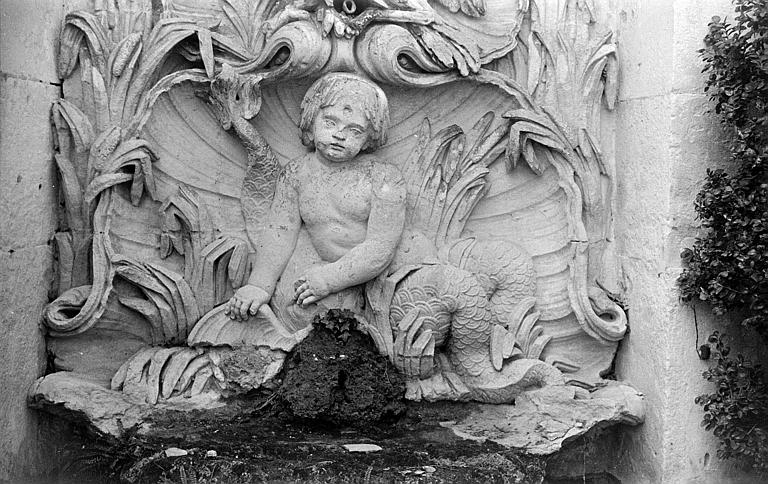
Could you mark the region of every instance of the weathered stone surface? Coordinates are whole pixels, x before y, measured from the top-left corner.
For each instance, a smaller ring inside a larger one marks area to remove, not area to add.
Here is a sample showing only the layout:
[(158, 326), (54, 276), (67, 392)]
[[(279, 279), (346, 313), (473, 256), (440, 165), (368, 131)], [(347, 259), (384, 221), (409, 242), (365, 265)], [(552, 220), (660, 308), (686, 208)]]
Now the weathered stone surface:
[[(661, 1), (626, 0), (619, 2), (617, 10), (619, 23), (617, 34), (620, 40), (619, 45), (622, 60), (620, 100), (639, 99), (662, 94), (670, 91), (672, 82), (668, 75), (670, 71), (660, 66), (670, 66), (674, 52), (669, 46), (669, 42), (674, 34), (674, 3)], [(648, 32), (655, 32), (650, 38)], [(632, 48), (624, 47), (631, 44)]]
[(53, 235), (56, 224), (56, 176), (51, 148), (52, 142), (50, 127), (50, 104), (60, 96), (58, 86), (3, 76), (0, 80), (0, 123), (2, 130), (0, 137), (0, 181), (2, 185), (0, 192), (0, 213), (9, 214), (0, 219), (0, 247), (3, 251), (46, 244)]
[(143, 401), (125, 393), (110, 390), (98, 382), (90, 381), (86, 377), (68, 372), (57, 372), (38, 379), (30, 389), (29, 393), (30, 405), (34, 408), (42, 409), (71, 420), (84, 422), (86, 426), (98, 433), (118, 437), (126, 430), (137, 427), (139, 432), (147, 432), (151, 426), (148, 421), (153, 413), (159, 413), (171, 408), (178, 410), (190, 409), (211, 408), (221, 405), (217, 395), (209, 393), (201, 394), (194, 398), (180, 400), (170, 407), (162, 404), (148, 405)]
[(681, 270), (680, 250), (697, 235), (699, 223), (693, 212), (693, 201), (707, 170), (725, 164), (723, 138), (716, 118), (707, 111), (708, 105), (699, 55), (711, 16), (729, 17), (733, 7), (728, 0), (677, 1), (673, 2), (626, 0), (619, 3), (620, 25), (618, 46), (623, 65), (621, 100), (616, 111), (617, 237), (628, 306), (632, 308), (632, 332), (623, 343), (616, 364), (617, 377), (629, 381), (646, 395), (647, 409), (646, 424), (626, 431), (621, 443), (623, 457), (616, 475), (624, 482), (731, 482), (737, 479), (730, 464), (716, 458), (717, 439), (700, 427), (701, 408), (694, 403), (695, 396), (711, 390), (700, 374), (710, 365), (699, 360), (695, 348), (715, 327), (708, 309), (682, 307), (675, 282)]
[(145, 342), (135, 338), (117, 338), (110, 332), (93, 332), (87, 334), (65, 339), (61, 338), (49, 339), (47, 344), (48, 350), (52, 356), (55, 370), (73, 372), (83, 376), (87, 376), (89, 380), (96, 381), (107, 387), (112, 377), (122, 363), (128, 359), (140, 349), (147, 346)]
[[(92, 8), (94, 0), (3, 0), (0, 15), (0, 44), (4, 46), (0, 53), (0, 72), (33, 81), (45, 83), (56, 83), (60, 81), (56, 72), (56, 55), (55, 48), (58, 43), (61, 23), (65, 14), (72, 10), (80, 8)], [(29, 124), (28, 128), (34, 128), (36, 124)], [(40, 129), (45, 129), (44, 124)]]
[[(582, 393), (562, 385), (568, 380), (590, 388), (599, 386), (627, 329), (627, 313), (600, 285), (603, 272), (611, 272), (612, 228), (610, 174), (598, 144), (602, 108), (613, 109), (617, 98), (618, 60), (613, 35), (591, 4), (578, 2), (565, 9), (538, 8), (531, 2), (481, 1), (454, 12), (440, 2), (392, 3), (349, 17), (322, 3), (277, 11), (266, 0), (244, 4), (146, 2), (103, 4), (67, 16), (60, 36), (59, 73), (71, 82), (52, 109), (57, 163), (72, 243), (60, 236), (61, 293), (44, 314), (59, 367), (86, 375), (56, 373), (40, 380), (32, 392), (36, 405), (51, 409), (51, 402), (91, 419), (100, 432), (119, 433), (121, 411), (136, 424), (147, 405), (191, 407), (190, 402), (259, 388), (277, 375), (284, 357), (316, 315), (349, 309), (368, 335), (380, 356), (347, 354), (333, 345), (295, 350), (280, 393), (296, 415), (347, 424), (378, 420), (401, 395), (400, 377), (388, 377), (390, 364), (410, 383), (411, 397), (509, 404), (516, 398), (530, 406), (550, 405)], [(103, 344), (107, 330), (126, 342)], [(242, 146), (235, 149), (224, 131), (232, 130)], [(92, 399), (108, 402), (100, 411), (89, 406)], [(527, 443), (538, 453), (545, 444), (534, 439)], [(520, 393), (552, 385), (551, 392)], [(327, 327), (349, 324), (341, 317)], [(178, 63), (179, 54), (195, 68)]]
[(564, 444), (584, 434), (595, 427), (625, 423), (636, 425), (644, 420), (644, 407), (642, 395), (632, 388), (622, 384), (612, 383), (590, 394), (573, 387), (561, 386), (552, 386), (526, 392), (517, 398), (514, 405), (481, 405), (479, 410), (457, 422), (445, 422), (444, 426), (453, 430), (460, 437), (476, 440), (489, 440), (504, 446), (536, 455), (548, 455), (559, 451)]
[(259, 388), (271, 382), (278, 374), (282, 368), (286, 356), (286, 352), (264, 348), (240, 348), (238, 349), (222, 349), (215, 351), (217, 366), (221, 369), (228, 394), (235, 394), (245, 393)]
[(37, 416), (26, 408), (26, 390), (45, 369), (45, 356), (43, 336), (39, 326), (43, 307), (47, 300), (52, 271), (52, 255), (49, 247), (44, 245), (38, 247), (19, 249), (11, 253), (4, 251), (0, 252), (0, 328), (2, 332), (0, 340), (0, 371), (2, 386), (0, 393), (0, 424), (4, 430), (0, 434), (0, 481), (29, 470), (36, 463), (41, 442), (37, 442)]
[[(617, 131), (604, 127), (606, 161), (609, 173), (618, 175), (619, 189), (616, 219), (628, 298), (633, 314), (633, 332), (624, 343), (616, 366), (620, 377), (629, 379), (647, 395), (649, 418), (644, 426), (629, 432), (627, 452), (636, 456), (626, 469), (626, 479), (675, 482), (690, 477), (717, 482), (726, 466), (714, 458), (715, 440), (698, 428), (699, 412), (692, 400), (706, 388), (698, 376), (706, 365), (697, 361), (692, 310), (680, 309), (673, 283), (678, 271), (676, 257), (681, 241), (695, 234), (695, 221), (691, 216), (691, 198), (706, 166), (717, 164), (717, 130), (704, 120), (705, 102), (697, 93), (702, 83), (696, 56), (710, 16), (732, 11), (729, 0), (680, 1), (650, 0), (621, 0), (617, 2), (594, 2), (599, 14), (607, 8), (617, 21), (621, 87)], [(0, 247), (17, 249), (44, 243), (52, 221), (47, 212), (38, 213), (24, 207), (41, 204), (49, 196), (36, 192), (38, 184), (51, 180), (50, 154), (37, 158), (51, 142), (47, 130), (48, 107), (37, 99), (48, 98), (56, 87), (44, 84), (56, 81), (53, 48), (63, 11), (72, 6), (91, 8), (93, 1), (4, 0), (0, 12), (0, 47), (2, 143), (24, 142), (19, 155), (0, 157), (0, 214)], [(0, 370), (11, 389), (1, 396), (3, 429), (9, 421), (16, 436), (3, 434), (0, 456), (26, 455), (18, 430), (31, 420), (4, 403), (18, 400), (23, 385), (5, 367), (35, 373), (41, 350), (35, 347), (38, 300), (18, 301), (33, 315), (13, 327), (2, 343), (5, 355), (25, 355), (28, 359), (7, 359)], [(215, 194), (210, 198), (238, 197), (243, 168), (227, 159), (219, 164), (236, 166), (232, 173), (222, 170), (214, 175), (196, 172), (196, 158), (187, 154), (197, 128), (209, 129), (214, 121), (192, 124), (180, 129), (173, 123), (158, 124), (175, 144), (164, 149), (179, 158), (164, 156), (162, 166), (182, 165), (185, 176), (227, 192), (225, 197)], [(290, 115), (280, 118), (278, 123), (257, 119), (255, 125), (272, 128), (273, 138), (294, 137), (300, 92), (286, 108)], [(410, 114), (424, 98), (424, 115), (435, 115), (445, 103), (413, 95), (400, 102)], [(154, 254), (153, 233), (122, 242), (143, 255)], [(221, 130), (213, 136), (226, 146), (220, 152), (242, 162), (242, 149)], [(182, 109), (195, 122), (207, 119), (207, 111), (198, 105), (186, 106), (176, 97), (172, 109)], [(416, 137), (417, 129), (409, 125), (392, 136), (403, 147)], [(471, 97), (466, 90), (453, 97), (466, 98), (466, 105), (491, 109), (484, 102), (494, 96)], [(203, 166), (220, 157), (209, 151), (190, 149)], [(121, 218), (121, 234), (129, 238), (135, 223), (128, 216)], [(698, 311), (699, 332), (706, 334), (712, 322)], [(303, 147), (284, 145), (281, 150), (290, 158), (300, 154)], [(23, 269), (7, 278), (5, 270), (2, 282), (14, 287)], [(557, 10), (557, 2), (539, 1), (541, 12)], [(392, 159), (402, 159), (408, 150), (400, 148), (388, 151)], [(619, 156), (618, 170), (610, 170), (612, 151)], [(228, 219), (240, 220), (238, 210), (226, 210)], [(469, 115), (456, 122), (468, 130)], [(0, 480), (4, 478), (5, 465), (0, 465)], [(13, 298), (29, 296), (20, 290)]]
[(2, 383), (0, 404), (0, 481), (42, 472), (41, 449), (44, 445), (38, 416), (25, 409), (27, 388), (44, 370), (45, 354), (43, 338), (39, 326), (42, 307), (47, 301), (52, 275), (51, 249), (46, 245), (56, 226), (56, 177), (52, 162), (49, 116), (51, 102), (58, 97), (59, 87), (48, 83), (55, 82), (54, 46), (62, 13), (63, 2), (7, 0), (0, 5), (0, 306), (2, 310), (0, 348), (0, 372)]

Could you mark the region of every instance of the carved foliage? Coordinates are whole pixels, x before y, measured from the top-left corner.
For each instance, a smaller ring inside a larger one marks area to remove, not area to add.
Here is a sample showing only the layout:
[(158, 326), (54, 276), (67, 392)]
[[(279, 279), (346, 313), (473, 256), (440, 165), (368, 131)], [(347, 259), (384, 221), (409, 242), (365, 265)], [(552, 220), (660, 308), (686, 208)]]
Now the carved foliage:
[(79, 71), (83, 94), (79, 106), (66, 100), (60, 101), (53, 106), (53, 120), (57, 135), (56, 161), (64, 182), (65, 202), (72, 238), (57, 237), (57, 241), (67, 243), (59, 251), (60, 256), (71, 254), (72, 262), (64, 261), (65, 266), (71, 267), (72, 279), (59, 285), (63, 290), (84, 279), (86, 248), (85, 242), (93, 232), (91, 291), (81, 310), (71, 317), (55, 310), (56, 302), (46, 313), (46, 322), (59, 335), (80, 333), (91, 327), (103, 312), (114, 272), (109, 256), (112, 251), (109, 236), (109, 205), (114, 187), (129, 183), (129, 198), (134, 205), (138, 205), (144, 192), (154, 199), (155, 187), (152, 165), (156, 158), (147, 142), (138, 137), (154, 103), (161, 94), (180, 82), (206, 80), (204, 73), (198, 69), (179, 71), (158, 79), (160, 70), (171, 51), (182, 41), (200, 29), (194, 23), (175, 20), (162, 20), (150, 30), (148, 11), (96, 11), (67, 14), (62, 32), (57, 69), (60, 77), (65, 78)]
[[(66, 16), (58, 67), (61, 78), (79, 74), (83, 90), (82, 100), (60, 100), (53, 108), (52, 118), (57, 136), (56, 162), (62, 177), (70, 235), (56, 236), (65, 276), (59, 286), (61, 291), (92, 281), (86, 300), (69, 295), (54, 302), (46, 311), (46, 321), (55, 336), (80, 333), (91, 327), (102, 314), (115, 274), (138, 288), (138, 294), (118, 294), (120, 302), (141, 314), (151, 327), (154, 344), (182, 344), (201, 314), (220, 337), (224, 321), (214, 308), (245, 282), (250, 269), (248, 242), (232, 237), (216, 238), (205, 208), (193, 191), (183, 186), (161, 206), (160, 256), (166, 258), (176, 252), (184, 257), (184, 276), (149, 262), (138, 262), (116, 252), (109, 239), (112, 197), (126, 197), (134, 205), (156, 197), (156, 184), (152, 169), (156, 157), (148, 143), (139, 136), (160, 94), (185, 81), (207, 82), (231, 68), (231, 79), (244, 79), (251, 92), (262, 82), (271, 83), (317, 75), (328, 70), (362, 70), (376, 80), (414, 87), (443, 84), (461, 78), (497, 86), (520, 106), (497, 119), (494, 113), (485, 114), (468, 133), (453, 125), (433, 133), (428, 119), (423, 121), (416, 146), (402, 167), (408, 186), (408, 224), (441, 248), (462, 237), (467, 219), (486, 192), (488, 167), (503, 155), (510, 173), (523, 161), (538, 176), (553, 167), (566, 197), (571, 249), (569, 295), (574, 313), (586, 333), (602, 342), (617, 341), (626, 331), (626, 317), (620, 308), (596, 296), (590, 278), (596, 258), (593, 241), (607, 235), (610, 208), (604, 186), (606, 170), (592, 132), (597, 125), (601, 98), (612, 108), (616, 94), (616, 57), (611, 35), (604, 35), (585, 56), (583, 46), (593, 40), (582, 31), (567, 38), (560, 27), (594, 10), (590, 2), (571, 2), (555, 15), (532, 2), (499, 0), (377, 1), (357, 17), (344, 16), (319, 4), (311, 8), (266, 1), (223, 0), (214, 16), (195, 18), (169, 7), (153, 26), (148, 3), (140, 11), (78, 12)], [(152, 349), (135, 354), (116, 375), (112, 387), (132, 393), (149, 387), (148, 401), (204, 391), (218, 377), (210, 355), (182, 348)], [(399, 367), (427, 378), (435, 367), (435, 339), (421, 330), (434, 308), (402, 310), (399, 335), (394, 336), (388, 314), (395, 283), (370, 283), (371, 333), (384, 353), (402, 356)], [(528, 297), (516, 302), (508, 321), (490, 326), (490, 356), (494, 369), (502, 371), (506, 359), (539, 358), (550, 339), (536, 323), (535, 299)], [(161, 74), (168, 58), (176, 52), (201, 67)], [(252, 226), (265, 207), (249, 209), (245, 196), (246, 222)], [(247, 145), (248, 122), (235, 127)], [(235, 121), (247, 121), (259, 110), (257, 105)], [(86, 274), (91, 256), (92, 276)], [(218, 17), (219, 23), (199, 20)]]

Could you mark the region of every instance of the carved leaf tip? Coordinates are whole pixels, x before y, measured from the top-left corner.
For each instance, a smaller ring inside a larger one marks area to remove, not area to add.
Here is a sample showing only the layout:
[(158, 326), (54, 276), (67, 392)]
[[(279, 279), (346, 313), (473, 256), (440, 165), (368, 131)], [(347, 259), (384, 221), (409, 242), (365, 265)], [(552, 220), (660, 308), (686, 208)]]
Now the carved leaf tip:
[(484, 16), (486, 12), (486, 0), (436, 0), (438, 3), (447, 8), (450, 12), (455, 13), (462, 12), (462, 13), (472, 17), (477, 17)]
[(614, 52), (614, 55), (610, 56), (607, 61), (604, 72), (605, 81), (604, 92), (604, 97), (606, 105), (609, 110), (613, 110), (618, 99), (618, 74), (619, 66), (616, 54)]
[(211, 32), (206, 29), (200, 29), (197, 33), (199, 44), (201, 57), (207, 74), (209, 78), (213, 78), (214, 74), (215, 64), (212, 39)]
[(121, 76), (127, 64), (136, 51), (140, 51), (142, 47), (142, 34), (135, 32), (126, 37), (118, 46), (112, 66), (112, 74), (115, 78)]

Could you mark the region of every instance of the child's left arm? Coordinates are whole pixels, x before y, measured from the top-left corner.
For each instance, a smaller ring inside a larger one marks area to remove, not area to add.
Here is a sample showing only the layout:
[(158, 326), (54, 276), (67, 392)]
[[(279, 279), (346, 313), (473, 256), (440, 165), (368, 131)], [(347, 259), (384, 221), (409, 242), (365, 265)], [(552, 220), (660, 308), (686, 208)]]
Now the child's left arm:
[(297, 303), (303, 305), (314, 303), (330, 294), (371, 280), (380, 274), (392, 261), (404, 227), (406, 206), (406, 192), (404, 180), (398, 169), (392, 165), (377, 162), (372, 170), (372, 192), (371, 207), (365, 240), (335, 262), (322, 266), (315, 267), (306, 273), (296, 291)]

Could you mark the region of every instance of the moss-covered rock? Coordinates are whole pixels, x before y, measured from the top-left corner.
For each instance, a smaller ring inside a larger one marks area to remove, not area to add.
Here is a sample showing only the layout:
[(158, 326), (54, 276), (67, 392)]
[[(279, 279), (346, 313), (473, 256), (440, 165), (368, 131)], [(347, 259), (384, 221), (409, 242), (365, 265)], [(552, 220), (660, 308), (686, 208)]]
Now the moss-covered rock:
[(332, 424), (357, 426), (373, 423), (402, 412), (405, 407), (403, 399), (405, 388), (404, 379), (384, 356), (380, 356), (369, 336), (356, 329), (356, 321), (350, 312), (331, 309), (326, 315), (316, 318), (313, 331), (292, 353), (289, 357), (280, 396), (287, 409), (296, 417), (324, 421)]

